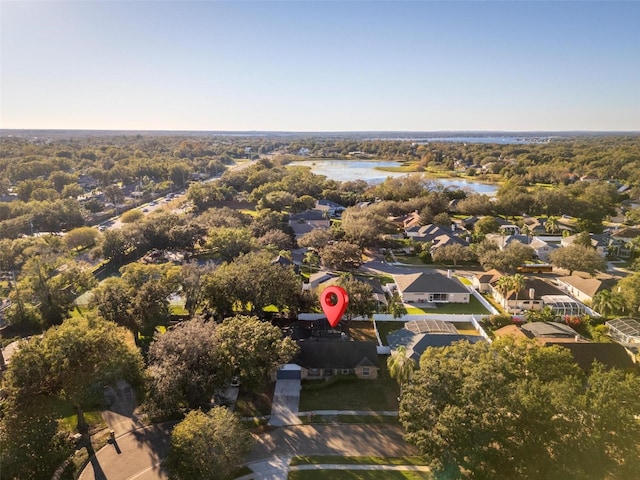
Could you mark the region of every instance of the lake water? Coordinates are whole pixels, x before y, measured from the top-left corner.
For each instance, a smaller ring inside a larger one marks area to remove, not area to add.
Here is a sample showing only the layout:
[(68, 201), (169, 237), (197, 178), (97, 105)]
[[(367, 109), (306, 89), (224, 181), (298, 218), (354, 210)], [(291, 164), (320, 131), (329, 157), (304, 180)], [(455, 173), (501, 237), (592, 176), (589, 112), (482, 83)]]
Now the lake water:
[[(303, 161), (291, 162), (289, 166), (302, 166), (309, 167), (314, 174), (323, 175), (330, 179), (338, 181), (347, 181), (364, 180), (368, 183), (373, 185), (381, 183), (389, 177), (396, 177), (408, 175), (403, 172), (390, 172), (378, 170), (375, 167), (396, 167), (401, 165), (398, 162), (392, 161), (335, 160), (315, 160), (313, 161)], [(451, 178), (453, 179), (439, 179), (435, 180), (446, 187), (453, 188), (466, 188), (481, 194), (494, 195), (498, 188), (496, 185), (470, 181), (463, 179)]]

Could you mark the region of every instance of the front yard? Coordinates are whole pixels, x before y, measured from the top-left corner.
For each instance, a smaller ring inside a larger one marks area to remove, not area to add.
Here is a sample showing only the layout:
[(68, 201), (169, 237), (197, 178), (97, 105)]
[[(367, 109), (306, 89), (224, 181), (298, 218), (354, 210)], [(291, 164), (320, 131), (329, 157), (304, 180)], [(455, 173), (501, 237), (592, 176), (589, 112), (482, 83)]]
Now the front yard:
[(379, 374), (377, 380), (369, 380), (359, 379), (351, 375), (336, 375), (330, 380), (323, 380), (303, 381), (299, 407), (300, 412), (320, 410), (350, 410), (373, 411), (393, 411), (398, 409), (399, 386), (389, 375), (386, 365), (387, 356), (379, 354), (378, 359)]

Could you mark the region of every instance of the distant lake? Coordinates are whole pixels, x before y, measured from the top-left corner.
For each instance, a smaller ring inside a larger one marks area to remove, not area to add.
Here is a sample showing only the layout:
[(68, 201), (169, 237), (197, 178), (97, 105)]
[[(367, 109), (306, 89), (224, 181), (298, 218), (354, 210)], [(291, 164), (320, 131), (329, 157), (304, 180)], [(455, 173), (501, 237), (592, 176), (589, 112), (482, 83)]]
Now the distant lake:
[[(323, 175), (330, 179), (338, 181), (347, 181), (364, 180), (368, 183), (373, 185), (381, 183), (389, 177), (407, 176), (406, 172), (390, 172), (378, 170), (375, 167), (395, 167), (400, 166), (399, 162), (391, 161), (338, 160), (314, 160), (312, 161), (300, 161), (292, 162), (287, 165), (309, 167), (314, 174)], [(433, 179), (446, 187), (455, 188), (468, 188), (478, 193), (490, 195), (494, 195), (498, 188), (496, 185), (470, 181), (463, 179), (452, 178), (450, 179)]]

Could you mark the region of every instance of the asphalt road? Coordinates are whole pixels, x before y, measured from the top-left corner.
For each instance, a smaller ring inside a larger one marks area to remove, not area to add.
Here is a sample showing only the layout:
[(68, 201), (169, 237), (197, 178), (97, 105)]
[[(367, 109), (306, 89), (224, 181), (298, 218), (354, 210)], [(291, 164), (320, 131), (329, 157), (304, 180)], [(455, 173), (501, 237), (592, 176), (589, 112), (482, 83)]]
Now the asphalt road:
[[(275, 457), (288, 457), (298, 455), (400, 456), (417, 454), (415, 449), (404, 442), (402, 436), (402, 428), (398, 425), (304, 425), (276, 428), (253, 436), (257, 442), (245, 461), (250, 463)], [(168, 454), (170, 433), (173, 424), (163, 424), (138, 430), (117, 438), (115, 444), (110, 444), (101, 449), (79, 476), (79, 480), (168, 480), (168, 475), (159, 462)]]

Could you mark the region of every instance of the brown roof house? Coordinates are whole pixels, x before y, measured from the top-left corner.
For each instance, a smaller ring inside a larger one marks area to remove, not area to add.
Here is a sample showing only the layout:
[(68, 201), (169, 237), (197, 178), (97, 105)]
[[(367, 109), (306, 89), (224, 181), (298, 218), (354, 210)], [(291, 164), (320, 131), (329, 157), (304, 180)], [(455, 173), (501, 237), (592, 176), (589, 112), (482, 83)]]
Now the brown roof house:
[(576, 363), (585, 371), (591, 369), (593, 362), (596, 361), (610, 368), (618, 368), (624, 370), (634, 369), (634, 363), (631, 357), (621, 345), (614, 343), (593, 343), (580, 336), (577, 332), (567, 325), (559, 322), (533, 322), (524, 324), (520, 327), (513, 325), (509, 325), (495, 331), (496, 337), (507, 336), (522, 338), (534, 339), (539, 343), (550, 346), (557, 345), (570, 350)]
[(605, 276), (602, 275), (597, 278), (587, 277), (577, 274), (569, 276), (561, 277), (556, 279), (557, 284), (570, 295), (580, 301), (589, 303), (593, 300), (593, 296), (604, 290), (609, 290), (615, 285), (616, 281), (613, 277), (607, 275)]
[(290, 216), (289, 224), (293, 229), (296, 239), (307, 233), (315, 229), (328, 229), (330, 226), (330, 221), (328, 212), (324, 212), (316, 209), (298, 213)]
[(508, 312), (517, 314), (532, 310), (541, 310), (548, 305), (557, 315), (581, 315), (585, 313), (586, 309), (584, 305), (570, 297), (556, 287), (539, 278), (527, 278), (525, 282), (525, 287), (518, 292), (514, 290), (510, 291), (503, 295), (497, 287), (497, 280), (491, 284), (494, 299), (502, 305)]
[(469, 303), (470, 297), (470, 292), (460, 281), (450, 275), (446, 276), (438, 273), (413, 273), (415, 274), (398, 275), (394, 276), (398, 291), (404, 303)]
[(480, 292), (483, 293), (491, 292), (491, 284), (496, 282), (500, 278), (503, 276), (503, 273), (496, 269), (492, 269), (486, 272), (482, 272), (475, 275), (472, 280), (473, 287)]
[(378, 375), (377, 357), (377, 346), (375, 342), (368, 342), (322, 339), (313, 338), (299, 342), (300, 352), (293, 361), (302, 367), (302, 379), (327, 379), (334, 375), (342, 375), (355, 374), (358, 378), (367, 379), (376, 379)]

